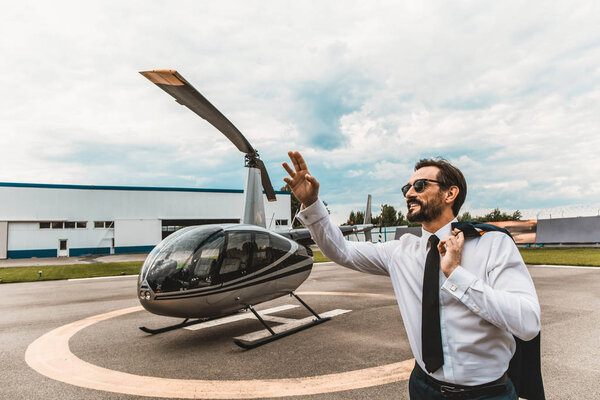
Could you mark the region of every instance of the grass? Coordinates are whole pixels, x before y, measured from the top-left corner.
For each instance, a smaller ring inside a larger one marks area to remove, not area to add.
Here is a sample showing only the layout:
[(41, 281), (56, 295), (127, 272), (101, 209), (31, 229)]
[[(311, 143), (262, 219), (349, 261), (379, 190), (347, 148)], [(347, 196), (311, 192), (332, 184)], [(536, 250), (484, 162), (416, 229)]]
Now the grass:
[[(568, 265), (581, 266), (600, 266), (600, 248), (520, 248), (519, 250), (526, 264)], [(315, 263), (330, 261), (319, 251), (315, 249), (314, 254)]]
[(315, 263), (327, 262), (331, 261), (326, 257), (324, 256), (320, 250), (314, 250), (313, 253), (313, 258)]
[[(3, 283), (54, 280), (95, 277), (138, 274), (141, 268), (143, 261), (135, 262), (109, 263), (85, 264), (25, 267), (8, 267), (0, 268), (0, 275)], [(39, 271), (42, 271), (42, 276), (39, 278)]]
[(570, 265), (581, 266), (600, 266), (600, 248), (520, 248), (519, 250), (526, 264)]
[[(0, 268), (0, 277), (3, 283), (54, 280), (123, 275), (134, 275), (139, 273), (143, 261), (135, 262), (111, 263), (84, 264), (49, 266), (19, 267), (8, 267)], [(600, 248), (519, 248), (526, 264), (572, 265), (583, 266), (600, 266)], [(318, 250), (314, 250), (314, 262), (318, 263), (331, 261)], [(38, 271), (43, 271), (40, 278)]]

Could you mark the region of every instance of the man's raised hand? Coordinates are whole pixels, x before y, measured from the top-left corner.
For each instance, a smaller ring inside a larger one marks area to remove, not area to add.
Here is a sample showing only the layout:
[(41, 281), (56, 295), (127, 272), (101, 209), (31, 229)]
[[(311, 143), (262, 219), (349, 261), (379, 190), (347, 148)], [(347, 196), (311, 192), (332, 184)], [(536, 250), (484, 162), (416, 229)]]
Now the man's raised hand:
[(283, 179), (290, 187), (293, 193), (305, 208), (311, 205), (318, 199), (319, 183), (309, 172), (305, 161), (300, 153), (290, 151), (288, 154), (296, 171), (291, 169), (289, 165), (285, 162), (281, 164), (291, 177), (287, 177)]

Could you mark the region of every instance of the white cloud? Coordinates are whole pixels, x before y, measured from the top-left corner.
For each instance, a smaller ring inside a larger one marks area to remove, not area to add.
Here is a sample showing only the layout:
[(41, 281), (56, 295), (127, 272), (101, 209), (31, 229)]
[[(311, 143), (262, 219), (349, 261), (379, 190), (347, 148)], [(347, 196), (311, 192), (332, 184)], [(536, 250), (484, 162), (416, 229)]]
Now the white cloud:
[[(322, 183), (323, 194), (341, 216), (369, 192), (374, 194), (374, 203), (401, 204), (400, 184), (409, 178), (414, 162), (422, 157), (442, 155), (461, 167), (469, 183), (468, 205), (474, 209), (544, 209), (590, 205), (600, 196), (600, 167), (596, 160), (600, 141), (600, 45), (599, 10), (595, 2), (515, 2), (419, 2), (287, 1), (179, 2), (177, 7), (154, 1), (90, 3), (55, 1), (51, 3), (25, 2), (4, 4), (0, 22), (0, 142), (0, 180), (108, 184), (161, 184), (169, 182), (228, 187), (243, 185), (242, 156), (221, 134), (137, 74), (141, 69), (176, 68), (224, 113), (260, 151), (277, 188), (285, 172), (279, 167), (289, 149), (301, 150)], [(340, 144), (324, 149), (314, 137), (315, 126), (330, 130)], [(312, 87), (315, 96), (300, 95)]]

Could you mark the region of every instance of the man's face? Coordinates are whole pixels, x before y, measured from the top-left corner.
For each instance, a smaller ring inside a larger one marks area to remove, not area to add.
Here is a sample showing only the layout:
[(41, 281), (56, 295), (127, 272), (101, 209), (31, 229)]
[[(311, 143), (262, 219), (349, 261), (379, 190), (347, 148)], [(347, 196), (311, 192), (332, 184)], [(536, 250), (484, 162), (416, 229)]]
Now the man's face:
[[(443, 210), (443, 193), (438, 183), (431, 182), (427, 181), (424, 190), (418, 194), (412, 186), (406, 194), (407, 209), (407, 218), (409, 222), (429, 222), (434, 220), (442, 214)], [(439, 169), (433, 166), (428, 166), (419, 169), (412, 175), (408, 183), (412, 184), (419, 179), (428, 179), (437, 180)]]

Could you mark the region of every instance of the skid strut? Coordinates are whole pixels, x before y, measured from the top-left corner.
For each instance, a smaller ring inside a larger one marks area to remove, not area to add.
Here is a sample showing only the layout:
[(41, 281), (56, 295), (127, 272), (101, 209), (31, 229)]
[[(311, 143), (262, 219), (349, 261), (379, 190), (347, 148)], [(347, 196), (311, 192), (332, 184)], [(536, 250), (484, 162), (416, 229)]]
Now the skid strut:
[[(224, 317), (225, 316), (219, 316), (217, 317), (207, 318), (203, 318), (191, 321), (187, 318), (181, 323), (168, 326), (162, 328), (154, 329), (149, 328), (145, 327), (139, 327), (139, 329), (147, 333), (152, 334), (157, 334), (178, 329), (190, 326), (209, 321), (217, 319)], [(226, 316), (231, 315), (237, 313), (237, 310), (236, 312), (228, 314)]]
[(251, 349), (276, 340), (281, 338), (320, 324), (331, 319), (329, 316), (324, 318), (320, 316), (311, 308), (298, 296), (297, 296), (293, 290), (289, 295), (294, 297), (311, 313), (317, 318), (310, 322), (281, 331), (277, 333), (269, 326), (253, 307), (252, 305), (248, 305), (248, 309), (255, 315), (260, 323), (269, 331), (270, 335), (254, 340), (233, 339), (235, 344), (245, 349)]

